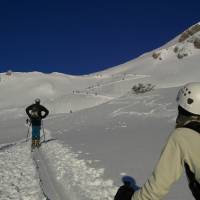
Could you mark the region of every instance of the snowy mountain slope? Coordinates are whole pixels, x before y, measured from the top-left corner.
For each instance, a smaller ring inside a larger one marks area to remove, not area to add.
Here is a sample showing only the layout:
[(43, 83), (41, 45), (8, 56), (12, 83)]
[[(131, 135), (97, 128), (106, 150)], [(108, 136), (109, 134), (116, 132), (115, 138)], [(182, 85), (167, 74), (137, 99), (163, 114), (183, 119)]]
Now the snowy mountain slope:
[[(28, 104), (33, 103), (35, 98), (41, 98), (42, 102), (50, 107), (51, 113), (64, 112), (68, 113), (71, 110), (75, 110), (90, 107), (109, 100), (110, 98), (94, 95), (88, 95), (80, 94), (80, 90), (87, 88), (91, 84), (95, 83), (95, 78), (79, 77), (74, 77), (62, 74), (52, 73), (54, 74), (44, 74), (37, 72), (31, 73), (14, 73), (10, 76), (8, 76), (4, 73), (0, 75), (1, 79), (0, 84), (0, 89), (1, 93), (0, 100), (0, 115), (10, 112), (11, 114), (18, 113), (18, 116), (24, 116), (24, 109)], [(77, 101), (77, 99), (81, 100), (82, 102)]]
[(74, 95), (72, 94), (68, 94), (70, 95), (66, 95), (57, 98), (52, 101), (46, 101), (46, 106), (50, 108), (50, 112), (55, 114), (58, 113), (69, 113), (70, 111), (73, 112), (75, 111), (84, 109), (95, 106), (108, 101), (112, 99), (111, 97), (99, 95), (91, 94), (78, 94)]
[[(121, 176), (126, 174), (134, 177), (140, 186), (150, 174), (158, 158), (166, 139), (174, 126), (176, 111), (175, 98), (178, 88), (171, 88), (169, 89), (161, 89), (148, 93), (137, 95), (130, 93), (118, 99), (110, 101), (101, 105), (70, 114), (54, 115), (44, 122), (44, 127), (49, 129), (54, 140), (50, 140), (43, 144), (41, 149), (43, 154), (46, 158), (46, 163), (53, 173), (53, 180), (54, 184), (61, 184), (64, 189), (72, 199), (79, 199), (84, 200), (88, 199), (95, 200), (112, 199), (117, 187), (120, 183)], [(178, 184), (176, 184), (166, 199), (186, 200), (190, 198), (190, 194), (187, 188), (187, 184), (184, 177)], [(17, 125), (20, 129), (15, 131), (19, 134), (20, 131), (26, 133), (27, 128), (21, 124)], [(3, 131), (12, 138), (9, 126)], [(10, 119), (9, 123), (14, 124), (15, 119)], [(25, 143), (26, 147), (30, 147), (30, 143)], [(3, 157), (5, 153), (1, 151)], [(42, 183), (45, 184), (45, 178)]]
[[(159, 156), (162, 147), (166, 139), (173, 128), (176, 114), (175, 97), (178, 88), (173, 89), (167, 89), (139, 96), (132, 95), (128, 95), (100, 106), (75, 113), (71, 116), (56, 119), (53, 121), (49, 121), (46, 125), (52, 130), (53, 136), (69, 144), (73, 148), (71, 149), (79, 154), (80, 159), (89, 160), (93, 160), (93, 166), (105, 168), (105, 177), (108, 177), (115, 181), (116, 184), (120, 184), (120, 176), (126, 174), (133, 176), (141, 185), (150, 174)], [(189, 195), (185, 179), (184, 179), (176, 185), (174, 191), (168, 195), (176, 199), (189, 199)], [(100, 160), (97, 162), (94, 160)]]
[[(194, 42), (195, 40), (199, 41), (200, 37), (200, 27), (199, 23), (187, 29), (190, 30), (194, 27), (199, 26), (195, 29), (197, 32), (193, 31), (186, 40), (179, 42), (180, 38), (183, 34), (183, 33), (178, 36), (174, 39), (156, 50), (146, 53), (137, 58), (126, 63), (120, 65), (95, 74), (99, 77), (110, 76), (116, 76), (125, 74), (148, 75), (151, 77), (149, 80), (158, 87), (170, 87), (174, 85), (178, 86), (186, 82), (195, 81), (199, 81), (199, 70), (200, 52), (199, 48), (195, 47)], [(156, 55), (155, 57), (153, 56), (154, 52)], [(185, 75), (189, 75), (189, 77)]]
[[(138, 83), (150, 83), (156, 86), (156, 88), (163, 88), (179, 86), (187, 82), (196, 81), (200, 80), (199, 76), (200, 70), (199, 64), (200, 60), (200, 49), (193, 44), (200, 39), (200, 25), (196, 24), (162, 47), (154, 51), (145, 54), (136, 59), (104, 71), (84, 76), (71, 76), (58, 73), (44, 74), (38, 72), (26, 73), (14, 73), (9, 77), (5, 73), (1, 74), (0, 88), (1, 92), (0, 100), (1, 102), (0, 106), (1, 112), (9, 109), (23, 108), (37, 97), (41, 98), (43, 102), (50, 106), (52, 113), (60, 113), (78, 110), (94, 106), (108, 101), (112, 98), (120, 97), (130, 91), (133, 86)], [(84, 103), (78, 103), (77, 99), (81, 98)], [(189, 34), (182, 39), (185, 32)], [(11, 101), (7, 101), (8, 97)], [(89, 99), (90, 103), (86, 103)]]
[[(174, 126), (177, 111), (175, 99), (179, 86), (191, 81), (200, 81), (199, 55), (200, 50), (191, 44), (195, 37), (199, 37), (197, 32), (189, 36), (183, 41), (179, 43), (180, 36), (157, 50), (160, 54), (156, 59), (152, 56), (154, 51), (148, 53), (122, 65), (100, 72), (83, 76), (71, 76), (57, 73), (45, 74), (37, 72), (25, 73), (13, 73), (10, 77), (4, 73), (0, 74), (1, 79), (0, 84), (0, 130), (0, 178), (1, 182), (0, 189), (0, 199), (33, 200), (45, 199), (43, 192), (54, 199), (53, 189), (60, 200), (68, 198), (74, 200), (112, 200), (117, 188), (121, 184), (120, 179), (122, 175), (129, 175), (134, 177), (138, 185), (142, 185), (151, 173), (166, 140)], [(25, 107), (38, 97), (42, 99), (42, 104), (49, 108), (51, 114), (44, 122), (46, 139), (39, 152), (30, 154), (30, 142), (25, 142), (28, 128), (25, 124)], [(192, 198), (187, 186), (185, 176), (175, 185), (165, 199), (185, 200)], [(156, 86), (155, 90), (142, 94), (132, 94), (131, 89), (136, 83), (151, 83)], [(179, 59), (173, 49), (177, 45), (181, 45), (186, 52), (190, 51), (191, 53)], [(28, 187), (30, 179), (26, 175), (29, 174), (34, 184), (33, 189)], [(23, 169), (25, 163), (28, 169)], [(8, 160), (4, 161), (9, 156)]]
[[(100, 177), (115, 181), (113, 186), (111, 184), (111, 188), (115, 189), (116, 185), (120, 185), (120, 180), (122, 175), (126, 175), (133, 176), (139, 185), (143, 184), (150, 174), (160, 154), (162, 148), (167, 138), (174, 127), (176, 112), (177, 114), (175, 99), (178, 88), (172, 88), (168, 89), (162, 89), (141, 95), (128, 94), (120, 98), (101, 105), (64, 116), (60, 116), (46, 121), (44, 125), (50, 129), (53, 137), (62, 142), (62, 145), (67, 144), (69, 150), (77, 155), (77, 159), (86, 162), (86, 171), (89, 166), (96, 169), (103, 169), (104, 173)], [(75, 166), (65, 168), (66, 164), (56, 162), (54, 169), (62, 167), (62, 182), (67, 182), (68, 178), (68, 174), (70, 174), (70, 179), (77, 192), (83, 187), (87, 191), (87, 185), (85, 182), (80, 185), (76, 178), (77, 173), (73, 171), (77, 168)], [(184, 176), (173, 188), (166, 199), (185, 200), (191, 198), (190, 193), (187, 187), (187, 183)], [(54, 151), (48, 150), (48, 158), (54, 160), (55, 155)], [(84, 168), (82, 168), (82, 174), (85, 173)], [(93, 188), (90, 193), (93, 194)], [(90, 174), (87, 174), (89, 179)], [(79, 199), (85, 199), (83, 197)], [(90, 199), (96, 199), (94, 197)]]
[(26, 127), (25, 126), (25, 118), (20, 118), (16, 116), (12, 117), (12, 115), (11, 115), (8, 117), (7, 118), (5, 113), (4, 116), (3, 121), (2, 119), (2, 115), (0, 118), (1, 119), (0, 122), (0, 145), (3, 144), (12, 143), (23, 139), (26, 137), (28, 128)]

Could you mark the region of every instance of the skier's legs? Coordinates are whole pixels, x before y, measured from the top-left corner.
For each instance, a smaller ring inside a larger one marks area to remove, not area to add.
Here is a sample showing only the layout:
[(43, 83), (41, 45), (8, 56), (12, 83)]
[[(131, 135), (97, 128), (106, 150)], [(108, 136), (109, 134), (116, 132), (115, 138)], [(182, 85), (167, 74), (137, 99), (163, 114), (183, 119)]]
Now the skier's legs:
[(35, 146), (39, 146), (40, 142), (40, 131), (41, 127), (39, 126), (32, 126), (32, 145)]

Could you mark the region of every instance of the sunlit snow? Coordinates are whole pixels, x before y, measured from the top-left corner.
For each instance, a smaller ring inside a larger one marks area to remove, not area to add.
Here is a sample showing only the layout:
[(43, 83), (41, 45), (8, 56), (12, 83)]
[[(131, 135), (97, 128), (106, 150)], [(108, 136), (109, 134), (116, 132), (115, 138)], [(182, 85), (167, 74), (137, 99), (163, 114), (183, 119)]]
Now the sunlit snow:
[[(140, 186), (144, 183), (152, 171), (154, 167), (167, 138), (173, 129), (177, 113), (176, 102), (176, 95), (180, 86), (188, 82), (200, 81), (200, 49), (194, 47), (193, 43), (194, 37), (200, 37), (198, 32), (183, 42), (178, 42), (179, 36), (160, 48), (142, 55), (136, 59), (104, 71), (83, 76), (74, 76), (57, 73), (45, 74), (38, 72), (22, 73), (14, 72), (10, 75), (4, 73), (0, 74), (0, 155), (0, 200), (39, 200), (43, 199), (58, 200), (111, 200), (121, 183), (121, 176), (126, 175), (132, 176)], [(42, 142), (41, 148), (31, 153), (30, 140), (26, 141), (28, 128), (25, 124), (26, 116), (24, 108), (34, 102), (34, 98), (40, 98), (42, 104), (50, 110), (50, 115), (44, 121), (44, 128), (41, 133), (46, 135), (46, 140)], [(172, 188), (166, 199), (185, 200), (192, 198), (184, 175)], [(134, 94), (131, 88), (139, 83), (154, 85), (154, 90), (141, 94)], [(181, 59), (176, 56), (179, 52), (183, 56)], [(157, 53), (154, 57), (159, 56), (155, 58), (151, 55), (155, 52)], [(174, 50), (175, 46), (179, 49)]]

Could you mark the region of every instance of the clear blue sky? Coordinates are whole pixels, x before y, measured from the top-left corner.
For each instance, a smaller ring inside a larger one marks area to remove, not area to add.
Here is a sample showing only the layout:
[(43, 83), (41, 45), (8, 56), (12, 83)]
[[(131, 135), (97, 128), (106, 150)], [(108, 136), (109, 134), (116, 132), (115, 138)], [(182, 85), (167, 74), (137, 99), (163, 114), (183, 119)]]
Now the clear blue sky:
[(85, 74), (97, 71), (123, 63), (132, 59), (146, 52), (162, 45), (193, 24), (200, 21), (200, 0), (177, 1), (173, 0), (157, 1), (149, 0), (75, 0), (71, 1), (65, 0), (0, 0), (0, 72), (10, 69), (14, 71), (40, 71), (48, 73), (54, 71), (71, 74)]

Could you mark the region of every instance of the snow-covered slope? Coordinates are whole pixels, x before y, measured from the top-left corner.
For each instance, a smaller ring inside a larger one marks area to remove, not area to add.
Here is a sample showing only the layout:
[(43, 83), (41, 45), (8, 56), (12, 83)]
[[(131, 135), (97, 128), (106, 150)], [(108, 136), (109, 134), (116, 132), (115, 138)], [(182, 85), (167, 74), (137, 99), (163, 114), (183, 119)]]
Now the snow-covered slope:
[(200, 70), (199, 64), (200, 60), (200, 25), (196, 24), (162, 47), (156, 50), (143, 55), (138, 58), (121, 65), (109, 69), (104, 71), (84, 76), (71, 76), (57, 73), (47, 74), (43, 74), (38, 72), (26, 73), (14, 73), (10, 76), (6, 75), (5, 73), (1, 74), (0, 91), (1, 89), (0, 104), (0, 109), (11, 109), (23, 107), (31, 102), (38, 97), (49, 106), (52, 113), (60, 113), (79, 110), (97, 105), (116, 97), (122, 96), (128, 92), (136, 83), (150, 83), (154, 85), (158, 88), (162, 87), (163, 88), (179, 86), (187, 82), (200, 80), (199, 76)]
[[(45, 125), (51, 130), (53, 137), (58, 139), (58, 141), (62, 141), (62, 145), (67, 144), (67, 148), (76, 155), (81, 161), (85, 161), (87, 166), (81, 173), (84, 177), (81, 183), (76, 178), (77, 173), (73, 171), (79, 171), (79, 165), (72, 165), (75, 167), (61, 168), (62, 173), (66, 175), (61, 178), (60, 182), (67, 182), (69, 176), (73, 184), (72, 188), (83, 187), (88, 188), (88, 184), (87, 179), (91, 176), (86, 173), (89, 167), (97, 169), (103, 169), (103, 173), (100, 177), (104, 179), (108, 179), (114, 182), (108, 186), (107, 199), (112, 199), (113, 195), (111, 188), (115, 190), (116, 186), (120, 185), (121, 176), (128, 175), (134, 177), (138, 185), (142, 185), (151, 173), (159, 157), (165, 142), (174, 127), (175, 117), (177, 112), (175, 98), (178, 88), (171, 88), (167, 89), (160, 89), (150, 93), (139, 95), (128, 94), (120, 98), (96, 107), (74, 113), (73, 115), (61, 116), (48, 121)], [(186, 200), (191, 198), (190, 190), (189, 192), (186, 179), (184, 176), (172, 189), (168, 195), (167, 199)], [(91, 184), (90, 196), (94, 194), (95, 187), (99, 188), (102, 182), (100, 180), (97, 185)], [(52, 152), (49, 156), (49, 160), (54, 159), (56, 153)], [(100, 194), (98, 197), (94, 196), (88, 199), (104, 199)], [(68, 166), (68, 164), (57, 164), (55, 168), (59, 168), (59, 166)], [(61, 152), (60, 157), (65, 156)], [(68, 161), (63, 159), (63, 163)], [(79, 199), (85, 199), (83, 197)]]
[(69, 113), (71, 109), (72, 111), (81, 110), (81, 109), (94, 106), (109, 100), (110, 98), (106, 96), (98, 95), (94, 93), (87, 94), (84, 89), (96, 82), (95, 78), (79, 77), (75, 77), (62, 74), (55, 73), (49, 74), (45, 74), (37, 72), (25, 73), (18, 73), (14, 72), (9, 76), (4, 73), (0, 74), (0, 89), (1, 93), (0, 98), (0, 115), (4, 115), (4, 113), (13, 115), (14, 113), (18, 113), (17, 117), (18, 116), (22, 116), (24, 113), (24, 107), (34, 102), (34, 98), (41, 98), (43, 104), (47, 105), (50, 109), (51, 113)]
[[(199, 23), (194, 25), (171, 41), (154, 51), (149, 52), (137, 58), (126, 63), (109, 69), (95, 74), (98, 77), (119, 76), (134, 75), (147, 75), (150, 77), (147, 80), (154, 84), (158, 87), (165, 87), (178, 86), (186, 82), (195, 81), (199, 81), (199, 73), (200, 49), (199, 45), (200, 35), (200, 27)], [(183, 37), (185, 32), (189, 32), (187, 36)], [(180, 38), (185, 38), (184, 40)]]
[[(126, 63), (101, 72), (83, 76), (72, 76), (58, 73), (46, 74), (37, 72), (23, 73), (13, 72), (10, 76), (5, 73), (0, 73), (0, 125), (1, 129), (0, 136), (0, 199), (33, 200), (45, 199), (66, 200), (111, 200), (120, 184), (120, 178), (124, 175), (130, 175), (136, 179), (137, 184), (142, 185), (150, 174), (158, 158), (166, 139), (174, 127), (176, 115), (176, 94), (180, 85), (193, 81), (200, 81), (200, 50), (198, 44), (200, 36), (199, 24), (196, 24), (165, 45)], [(25, 126), (25, 107), (39, 97), (43, 103), (50, 111), (50, 116), (44, 122), (45, 129), (41, 131), (42, 136), (46, 135), (46, 139), (39, 150), (30, 154), (30, 141), (26, 141), (26, 135), (32, 131)], [(185, 177), (183, 177), (172, 189), (166, 199), (185, 200), (190, 199), (191, 195), (188, 189)], [(132, 91), (132, 87), (140, 83), (149, 83), (155, 86), (155, 90), (136, 95)]]

